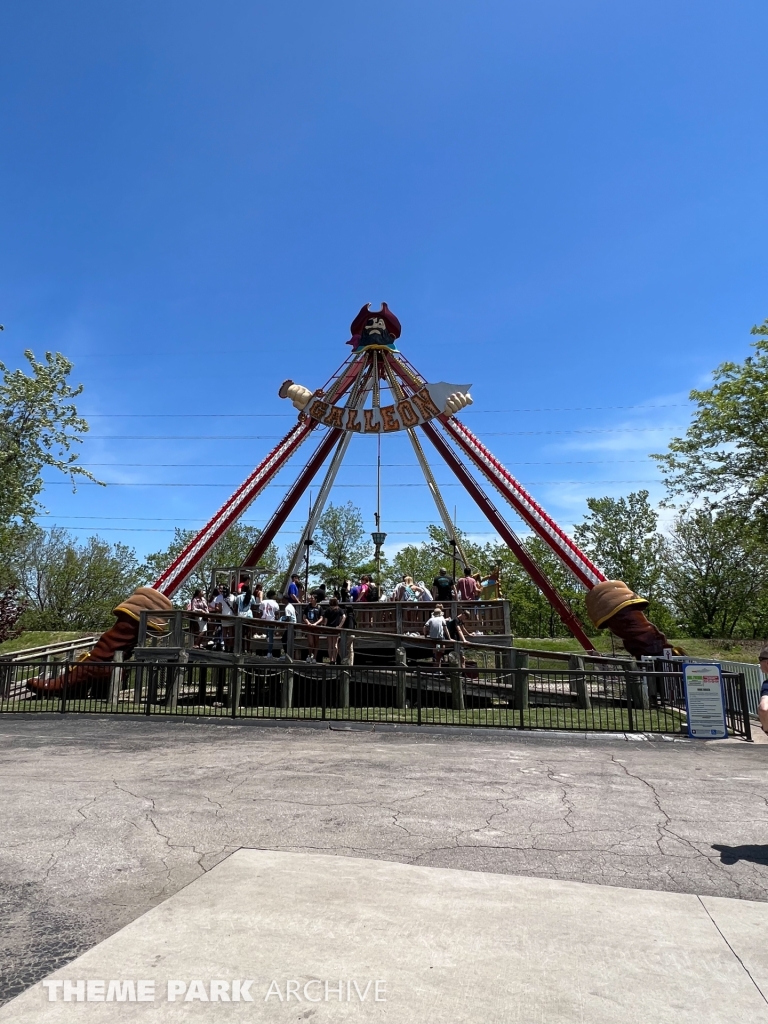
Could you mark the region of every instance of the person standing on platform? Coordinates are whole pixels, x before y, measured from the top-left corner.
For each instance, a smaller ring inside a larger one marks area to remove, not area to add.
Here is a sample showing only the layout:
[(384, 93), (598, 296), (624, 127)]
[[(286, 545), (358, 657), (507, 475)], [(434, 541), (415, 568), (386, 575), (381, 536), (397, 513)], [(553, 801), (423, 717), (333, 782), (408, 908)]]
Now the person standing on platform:
[(188, 602), (186, 610), (193, 613), (201, 613), (190, 618), (190, 628), (194, 636), (194, 645), (199, 646), (202, 642), (204, 635), (207, 631), (207, 622), (208, 604), (203, 594), (203, 590), (199, 588), (194, 591), (192, 599)]
[(236, 599), (236, 612), (240, 617), (253, 618), (253, 613), (257, 606), (257, 602), (255, 601), (249, 586), (245, 585), (240, 594)]
[[(223, 617), (227, 617), (234, 615), (228, 584), (224, 584), (221, 588), (220, 593), (215, 596), (209, 608), (216, 614)], [(224, 624), (224, 618), (218, 621), (218, 627), (222, 644), (226, 650), (231, 644), (234, 633), (232, 627)]]
[(433, 595), (436, 601), (451, 601), (455, 595), (454, 579), (449, 576), (446, 568), (440, 567), (438, 576), (433, 581)]
[(303, 624), (307, 627), (306, 632), (308, 650), (307, 663), (316, 661), (319, 638), (316, 628), (323, 624), (323, 615), (321, 610), (318, 606), (315, 595), (311, 594), (303, 615)]
[(300, 576), (294, 573), (291, 577), (291, 581), (288, 587), (287, 594), (287, 600), (293, 604), (298, 604), (301, 602), (300, 583)]
[[(446, 620), (446, 628), (451, 639), (462, 644), (466, 643), (466, 636), (463, 630), (467, 617), (465, 612), (459, 611), (455, 617)], [(465, 667), (465, 658), (463, 648), (460, 653), (461, 667)]]
[[(450, 638), (447, 628), (446, 621), (443, 615), (443, 608), (441, 604), (436, 604), (430, 617), (425, 624), (423, 631), (425, 636), (434, 640), (449, 640)], [(434, 657), (436, 666), (439, 667), (441, 662), (443, 649), (442, 644), (435, 644)]]
[(480, 586), (473, 576), (469, 567), (464, 567), (462, 577), (457, 581), (456, 588), (457, 598), (462, 601), (471, 601), (478, 600), (480, 596)]
[(275, 631), (274, 626), (279, 614), (279, 605), (276, 599), (276, 592), (273, 588), (267, 591), (267, 596), (261, 605), (261, 619), (271, 624), (267, 628), (267, 658), (273, 657), (273, 648)]
[[(329, 602), (329, 607), (324, 611), (324, 625), (339, 629), (343, 628), (347, 618), (346, 613), (343, 609), (339, 607), (338, 598), (332, 597)], [(340, 636), (339, 634), (328, 634), (327, 638), (328, 656), (328, 660), (329, 664), (336, 664), (337, 659)]]
[(413, 602), (417, 601), (417, 593), (414, 587), (413, 577), (405, 575), (394, 591), (393, 601), (406, 602)]
[[(287, 626), (292, 623), (295, 626), (297, 622), (296, 610), (294, 604), (287, 600), (282, 613), (279, 617), (279, 622)], [(283, 658), (288, 654), (287, 643), (287, 639), (289, 635), (289, 631), (286, 627), (281, 636), (281, 658)]]

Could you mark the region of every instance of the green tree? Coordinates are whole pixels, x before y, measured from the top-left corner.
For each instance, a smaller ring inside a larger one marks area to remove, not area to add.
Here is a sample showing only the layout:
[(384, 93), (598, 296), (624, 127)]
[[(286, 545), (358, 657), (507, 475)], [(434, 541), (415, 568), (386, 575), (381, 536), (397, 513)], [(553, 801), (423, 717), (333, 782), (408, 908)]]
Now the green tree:
[(706, 507), (691, 510), (678, 516), (665, 546), (665, 588), (680, 625), (688, 635), (699, 637), (728, 637), (753, 634), (756, 626), (765, 627), (766, 596), (768, 592), (768, 553), (754, 535), (743, 530), (741, 515)]
[[(37, 360), (28, 349), (24, 354), (32, 371), (29, 376), (20, 369), (11, 371), (0, 361), (0, 479), (0, 531), (7, 531), (14, 521), (29, 523), (41, 506), (37, 499), (43, 488), (42, 469), (49, 467), (67, 474), (74, 486), (78, 476), (94, 481), (95, 477), (77, 463), (78, 454), (72, 451), (72, 446), (82, 442), (82, 437), (89, 429), (86, 420), (79, 416), (73, 400), (82, 393), (82, 384), (73, 388), (68, 381), (73, 365), (60, 353), (46, 352), (44, 363)], [(0, 537), (0, 543), (8, 544)]]
[(94, 536), (81, 543), (59, 526), (46, 531), (35, 526), (19, 537), (20, 545), (14, 553), (14, 569), (18, 583), (18, 590), (26, 607), (18, 623), (25, 630), (102, 629), (112, 624), (112, 611), (141, 581), (141, 567), (132, 548), (119, 543), (113, 545)]
[[(410, 575), (417, 581), (423, 581), (430, 588), (432, 581), (438, 574), (441, 567), (446, 568), (450, 575), (453, 571), (453, 550), (449, 536), (444, 527), (432, 524), (426, 528), (430, 540), (415, 544), (410, 544), (400, 548), (391, 561), (390, 572), (394, 583), (398, 583), (403, 575)], [(457, 529), (456, 534), (458, 541), (468, 560), (473, 571), (485, 571), (490, 568), (484, 547), (470, 541), (465, 533)], [(456, 569), (457, 578), (462, 574), (464, 563), (457, 554)]]
[[(235, 523), (224, 536), (199, 563), (184, 583), (178, 596), (180, 603), (185, 603), (197, 587), (207, 594), (210, 589), (213, 573), (216, 568), (234, 568), (241, 565), (262, 532), (258, 527)], [(146, 557), (143, 569), (146, 583), (150, 586), (176, 558), (195, 536), (197, 531), (177, 527), (170, 545), (164, 550), (150, 554)], [(286, 564), (274, 544), (270, 544), (260, 561), (260, 569), (251, 571), (252, 577), (267, 587), (280, 585)]]
[(649, 491), (642, 490), (617, 499), (607, 497), (586, 499), (590, 511), (582, 523), (576, 526), (574, 533), (575, 540), (585, 553), (610, 578), (623, 580), (633, 590), (650, 599), (654, 598), (662, 573), (662, 539), (657, 530), (658, 515), (649, 502)]
[[(570, 632), (510, 549), (502, 541), (486, 545), (485, 551), (486, 565), (500, 565), (502, 596), (510, 602), (511, 627), (514, 635), (529, 637), (550, 637), (569, 636)], [(549, 547), (537, 537), (530, 536), (522, 539), (525, 548), (556, 589), (565, 602), (579, 617), (588, 635), (594, 635), (596, 631), (591, 626), (584, 607), (584, 589), (581, 585)]]
[[(473, 571), (487, 573), (498, 567), (500, 572), (502, 596), (510, 602), (511, 626), (513, 634), (520, 636), (544, 636), (553, 637), (570, 635), (557, 614), (506, 544), (500, 541), (483, 544), (472, 543), (461, 531), (457, 531), (459, 540)], [(429, 541), (403, 546), (391, 560), (392, 575), (397, 582), (403, 575), (410, 575), (430, 586), (441, 565), (452, 571), (451, 547), (448, 535), (442, 527), (431, 525), (428, 529)], [(586, 624), (588, 620), (584, 610), (584, 590), (549, 547), (536, 537), (527, 537), (522, 543), (558, 590), (561, 595)], [(464, 569), (460, 560), (457, 564), (457, 575)], [(593, 633), (591, 627), (586, 625), (588, 632)]]
[(339, 585), (344, 579), (358, 576), (362, 573), (372, 573), (375, 568), (372, 543), (365, 530), (362, 511), (349, 501), (342, 505), (329, 505), (320, 517), (312, 539), (314, 543), (312, 552), (323, 557), (311, 563), (310, 570), (314, 577)]
[(741, 363), (724, 362), (713, 372), (714, 384), (710, 389), (690, 391), (690, 399), (698, 404), (684, 438), (671, 439), (668, 452), (651, 456), (659, 462), (670, 498), (682, 497), (686, 506), (705, 496), (718, 505), (727, 505), (729, 514), (757, 529), (763, 538), (768, 537), (768, 319), (762, 325), (753, 327), (751, 333), (758, 338), (751, 344), (755, 351)]

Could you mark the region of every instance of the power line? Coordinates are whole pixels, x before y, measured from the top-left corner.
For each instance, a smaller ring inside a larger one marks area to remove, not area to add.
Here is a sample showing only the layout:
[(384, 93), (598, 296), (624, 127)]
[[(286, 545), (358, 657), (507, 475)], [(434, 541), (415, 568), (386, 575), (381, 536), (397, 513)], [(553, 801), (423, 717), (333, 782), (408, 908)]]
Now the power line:
[[(215, 488), (220, 487), (235, 488), (241, 484), (206, 482), (106, 482), (101, 484), (88, 481), (76, 483), (77, 487), (97, 486), (120, 487)], [(601, 480), (596, 481), (586, 480), (554, 480), (518, 481), (525, 486), (538, 486), (556, 484), (587, 484), (591, 486), (613, 484), (653, 484), (660, 483), (659, 479), (643, 480)], [(336, 482), (333, 488), (376, 488), (376, 483)], [(424, 481), (410, 483), (406, 482), (389, 483), (385, 485), (387, 489), (426, 487)], [(70, 481), (48, 481), (45, 486), (71, 486)], [(439, 488), (459, 487), (464, 485), (456, 481), (438, 484)], [(285, 488), (285, 484), (272, 483), (264, 486)]]
[[(585, 434), (639, 432), (657, 432), (663, 430), (678, 430), (680, 425), (659, 425), (650, 427), (553, 429), (524, 431), (477, 431), (479, 437), (523, 436), (573, 434)], [(94, 440), (171, 441), (193, 441), (206, 440), (211, 441), (280, 440), (283, 435), (97, 435), (88, 433), (86, 437)], [(360, 436), (379, 436), (372, 433)]]
[[(176, 532), (174, 527), (153, 528), (149, 527), (111, 527), (87, 525), (68, 525), (62, 529), (72, 530), (125, 533), (123, 532), (157, 533), (161, 532), (170, 533)], [(412, 531), (388, 531), (388, 537), (399, 536), (424, 536), (425, 530)], [(499, 536), (495, 531), (481, 531), (473, 530), (468, 532), (472, 537), (487, 536)], [(301, 536), (304, 530), (280, 530), (280, 536), (287, 535)], [(58, 527), (58, 523), (40, 528), (46, 532), (50, 532)], [(673, 522), (673, 517), (658, 517), (658, 522)], [(560, 521), (564, 525), (579, 525), (575, 522), (566, 521)]]
[[(112, 462), (99, 463), (93, 462), (78, 462), (77, 465), (84, 468), (107, 467), (122, 468), (227, 468), (250, 469), (254, 467), (254, 463), (230, 464), (221, 463), (211, 464), (203, 464), (195, 462), (164, 464), (145, 462), (138, 463)], [(558, 465), (614, 465), (636, 463), (647, 463), (647, 456), (645, 459), (623, 460), (574, 460), (522, 462), (510, 461), (506, 465), (513, 466)], [(414, 462), (400, 464), (383, 462), (381, 467), (394, 468), (418, 468), (418, 464)], [(357, 464), (345, 462), (343, 468), (373, 468), (373, 463), (369, 462)]]
[[(173, 418), (197, 419), (214, 418), (296, 418), (296, 413), (287, 411), (279, 413), (207, 413), (203, 414), (181, 413), (80, 413), (84, 417), (89, 419), (102, 418)], [(676, 403), (651, 406), (644, 405), (581, 407), (549, 407), (493, 410), (469, 408), (462, 409), (462, 416), (469, 414), (508, 414), (550, 412), (610, 411), (619, 410), (653, 410), (671, 408), (689, 408), (689, 403)], [(389, 390), (382, 385), (381, 390)]]
[[(178, 517), (163, 518), (155, 517), (127, 516), (100, 516), (80, 515), (76, 516), (60, 515), (58, 519), (84, 519), (102, 521), (114, 521), (171, 522), (181, 527)], [(427, 518), (400, 520), (387, 518), (388, 524), (408, 524), (435, 525), (432, 519)], [(262, 526), (266, 523), (242, 518), (238, 522), (242, 525)], [(485, 524), (487, 519), (462, 519), (462, 524)], [(208, 520), (201, 517), (188, 519), (184, 521), (191, 524), (205, 524)], [(288, 523), (302, 521), (287, 519)]]

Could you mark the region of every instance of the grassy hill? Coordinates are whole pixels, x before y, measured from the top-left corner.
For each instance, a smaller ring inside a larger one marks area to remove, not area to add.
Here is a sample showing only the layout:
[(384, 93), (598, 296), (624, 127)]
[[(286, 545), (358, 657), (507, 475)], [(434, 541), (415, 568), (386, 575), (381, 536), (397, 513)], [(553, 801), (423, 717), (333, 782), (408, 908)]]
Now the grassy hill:
[(0, 644), (0, 654), (12, 652), (28, 648), (91, 636), (99, 631), (30, 631), (22, 633), (19, 637)]
[[(735, 640), (717, 639), (673, 638), (670, 642), (674, 645), (682, 648), (692, 657), (750, 663), (757, 663), (759, 652), (765, 642), (761, 640)], [(559, 651), (571, 653), (582, 653), (581, 645), (573, 638), (515, 638), (514, 643), (516, 647), (551, 651)], [(604, 632), (593, 639), (596, 650), (603, 653), (627, 654), (623, 646), (615, 637), (612, 645), (610, 634)]]
[[(765, 641), (759, 640), (710, 640), (685, 638), (671, 641), (675, 646), (681, 646), (690, 656), (752, 663), (757, 663), (757, 656)], [(93, 635), (89, 632), (45, 631), (25, 632), (20, 637), (0, 644), (0, 654), (61, 641)], [(514, 638), (515, 647), (572, 653), (580, 653), (582, 649), (574, 638)], [(626, 654), (623, 645), (614, 638), (613, 647), (610, 634), (604, 632), (594, 638), (595, 648), (602, 653)]]

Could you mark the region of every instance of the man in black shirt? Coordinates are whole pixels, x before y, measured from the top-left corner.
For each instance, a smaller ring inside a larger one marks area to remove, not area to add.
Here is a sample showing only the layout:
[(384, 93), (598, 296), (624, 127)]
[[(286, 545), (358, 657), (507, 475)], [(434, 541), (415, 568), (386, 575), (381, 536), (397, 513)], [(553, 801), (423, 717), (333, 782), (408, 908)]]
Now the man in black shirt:
[[(462, 612), (458, 612), (455, 618), (447, 619), (445, 625), (451, 640), (466, 643), (466, 636), (462, 628), (466, 620), (466, 613)], [(462, 649), (460, 656), (462, 669), (465, 665), (465, 657)]]
[(446, 625), (450, 638), (455, 641), (466, 642), (466, 637), (462, 628), (466, 620), (466, 614), (459, 611), (455, 618), (447, 619)]
[(309, 627), (305, 631), (308, 647), (308, 653), (307, 662), (314, 662), (316, 659), (316, 654), (318, 646), (319, 636), (315, 629), (324, 623), (322, 610), (318, 607), (316, 595), (314, 593), (310, 595), (309, 602), (304, 611), (303, 620), (305, 627)]
[(440, 567), (438, 576), (433, 581), (433, 595), (436, 601), (451, 601), (455, 595), (453, 578), (448, 575), (446, 567)]
[[(327, 626), (340, 629), (344, 626), (346, 619), (346, 612), (340, 607), (337, 598), (333, 597), (329, 600), (329, 605), (324, 614), (324, 624)], [(337, 659), (340, 634), (328, 634), (327, 639), (329, 664), (335, 664)]]

